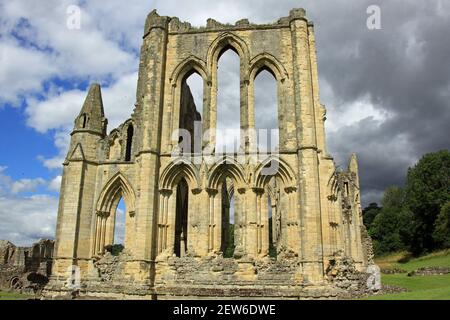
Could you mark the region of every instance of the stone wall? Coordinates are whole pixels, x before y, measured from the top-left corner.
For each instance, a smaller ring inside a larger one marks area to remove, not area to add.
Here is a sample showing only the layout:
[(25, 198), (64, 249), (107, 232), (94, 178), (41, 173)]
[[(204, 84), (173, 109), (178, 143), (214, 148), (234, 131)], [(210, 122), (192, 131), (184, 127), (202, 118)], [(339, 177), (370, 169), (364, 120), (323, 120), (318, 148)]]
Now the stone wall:
[(50, 276), (53, 256), (54, 240), (40, 240), (29, 247), (18, 247), (8, 241), (0, 240), (0, 255), (3, 259), (0, 262), (0, 289), (6, 290), (27, 291), (31, 291), (34, 289), (41, 289), (47, 283)]

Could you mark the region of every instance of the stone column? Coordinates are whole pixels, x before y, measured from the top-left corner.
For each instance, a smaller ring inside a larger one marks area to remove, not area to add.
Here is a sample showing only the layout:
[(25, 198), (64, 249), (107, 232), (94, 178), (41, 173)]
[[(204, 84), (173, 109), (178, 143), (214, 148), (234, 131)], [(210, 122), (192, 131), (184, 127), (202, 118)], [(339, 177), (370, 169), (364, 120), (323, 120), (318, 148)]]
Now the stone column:
[(297, 197), (296, 199), (297, 194), (295, 188), (288, 188), (283, 191), (285, 200), (283, 201), (287, 216), (287, 244), (288, 248), (297, 254), (300, 254), (299, 250), (300, 234), (297, 212), (295, 208), (297, 201)]
[[(138, 166), (136, 187), (139, 191), (136, 203), (136, 245), (133, 254), (139, 274), (143, 276), (149, 273), (141, 268), (149, 265), (149, 263), (156, 255), (157, 250), (155, 228), (158, 210), (159, 191), (157, 189), (160, 165), (159, 156), (161, 141), (161, 124), (162, 118), (165, 77), (168, 25), (169, 18), (160, 16), (153, 10), (147, 18), (145, 27), (144, 40), (145, 53), (140, 66), (140, 72), (143, 76), (139, 79), (137, 100), (140, 108), (141, 140), (142, 149), (136, 159)], [(142, 261), (148, 262), (142, 265)]]
[(248, 253), (247, 250), (247, 239), (249, 239), (247, 232), (248, 228), (247, 207), (247, 203), (246, 198), (247, 194), (245, 188), (240, 188), (235, 191), (234, 195), (235, 205), (234, 211), (235, 217), (235, 228), (234, 232), (235, 240), (235, 252), (240, 251), (244, 254)]
[(212, 253), (216, 253), (221, 251), (221, 243), (223, 235), (222, 232), (222, 204), (221, 193), (216, 189), (207, 189), (208, 197), (208, 228), (207, 232), (208, 238), (208, 252)]
[(168, 256), (172, 256), (174, 252), (175, 240), (175, 226), (177, 201), (176, 197), (177, 193), (176, 188), (175, 186), (170, 195), (166, 199), (166, 204), (167, 216), (166, 225), (163, 238), (166, 245), (165, 249), (168, 255)]
[(249, 81), (247, 88), (247, 92), (248, 100), (247, 99), (248, 107), (248, 153), (255, 153), (258, 148), (258, 137), (255, 131), (255, 116), (254, 93), (254, 80), (252, 77)]
[(205, 138), (210, 146), (212, 151), (216, 146), (217, 122), (217, 103), (218, 81), (218, 77), (217, 73), (218, 69), (218, 61), (212, 61), (212, 69), (210, 70), (211, 76), (211, 84), (208, 86), (209, 92), (208, 94), (210, 103), (209, 105), (208, 112), (209, 119), (208, 124), (209, 124), (208, 129), (208, 133)]
[(214, 144), (211, 145), (209, 139), (209, 135), (204, 133), (210, 132), (211, 124), (211, 100), (212, 84), (211, 79), (204, 79), (203, 84), (203, 98), (204, 104), (203, 104), (202, 127), (203, 125), (202, 132), (202, 150), (208, 146), (214, 146)]
[(301, 245), (301, 257), (304, 272), (308, 277), (308, 281), (319, 282), (323, 279), (323, 258), (320, 195), (318, 161), (315, 119), (310, 52), (307, 21), (304, 10), (291, 10), (291, 30), (294, 60), (295, 105), (297, 109), (298, 121), (300, 125), (298, 129), (298, 167), (300, 187), (300, 191)]
[(269, 215), (268, 200), (268, 196), (264, 189), (260, 195), (260, 223), (261, 241), (261, 245), (260, 256), (264, 257), (269, 255), (269, 233), (270, 232), (269, 227)]
[(160, 194), (159, 209), (158, 216), (157, 249), (157, 254), (161, 254), (163, 252), (167, 249), (167, 233), (169, 225), (169, 199), (172, 193), (172, 190), (162, 189), (164, 190), (160, 190)]
[(325, 131), (324, 119), (325, 113), (325, 108), (321, 105), (320, 101), (319, 90), (319, 85), (318, 68), (317, 61), (316, 44), (314, 32), (314, 26), (312, 22), (308, 22), (308, 29), (309, 53), (309, 57), (311, 64), (311, 80), (313, 95), (313, 100), (314, 106), (316, 127), (317, 141), (317, 146), (320, 151), (325, 155), (327, 154), (326, 146)]

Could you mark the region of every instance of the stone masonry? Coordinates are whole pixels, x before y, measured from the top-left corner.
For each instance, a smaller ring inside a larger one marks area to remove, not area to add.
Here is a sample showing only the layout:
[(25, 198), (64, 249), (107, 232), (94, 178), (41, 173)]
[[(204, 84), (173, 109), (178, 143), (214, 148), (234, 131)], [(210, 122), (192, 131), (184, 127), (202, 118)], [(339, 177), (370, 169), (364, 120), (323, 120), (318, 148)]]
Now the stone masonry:
[(30, 247), (19, 247), (8, 241), (4, 240), (0, 240), (0, 290), (9, 290), (28, 293), (33, 293), (42, 289), (48, 281), (51, 272), (54, 244), (54, 240), (41, 239)]
[[(303, 9), (292, 9), (289, 15), (272, 24), (256, 25), (244, 19), (231, 26), (208, 18), (207, 26), (197, 28), (176, 18), (160, 16), (154, 10), (147, 16), (141, 51), (135, 108), (131, 118), (108, 134), (100, 86), (92, 85), (79, 115), (75, 120), (70, 146), (64, 165), (57, 224), (53, 274), (43, 294), (49, 298), (75, 291), (80, 295), (103, 297), (155, 299), (213, 297), (298, 298), (335, 298), (365, 289), (366, 269), (373, 264), (371, 242), (362, 222), (357, 156), (352, 155), (347, 170), (338, 170), (326, 148), (325, 130), (326, 110), (320, 101), (316, 50), (313, 23), (307, 19)], [(228, 49), (235, 51), (240, 57), (240, 152), (219, 154), (215, 150), (217, 117), (218, 59)], [(252, 130), (255, 126), (254, 81), (261, 70), (268, 70), (276, 79), (279, 129), (279, 151), (275, 154), (259, 153)], [(116, 208), (122, 197), (126, 206), (124, 251), (115, 255), (108, 250), (114, 242)], [(201, 115), (197, 110), (186, 80), (194, 72), (203, 78), (203, 110)], [(183, 129), (196, 139), (195, 126), (199, 121), (202, 132), (199, 147), (182, 148), (177, 129)], [(228, 223), (233, 212), (234, 224)]]

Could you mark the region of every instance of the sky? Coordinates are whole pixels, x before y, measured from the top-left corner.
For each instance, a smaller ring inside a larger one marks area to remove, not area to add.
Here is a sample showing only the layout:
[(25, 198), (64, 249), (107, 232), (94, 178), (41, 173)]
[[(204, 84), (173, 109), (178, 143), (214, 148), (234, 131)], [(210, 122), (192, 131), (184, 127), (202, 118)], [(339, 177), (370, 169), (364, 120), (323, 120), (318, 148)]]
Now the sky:
[[(146, 15), (155, 7), (161, 15), (176, 16), (197, 26), (205, 25), (209, 17), (224, 23), (232, 23), (244, 17), (255, 23), (271, 23), (288, 14), (291, 8), (303, 7), (315, 25), (318, 55), (321, 101), (327, 108), (327, 139), (329, 151), (339, 166), (345, 168), (352, 152), (358, 154), (363, 204), (379, 201), (384, 189), (391, 185), (403, 185), (408, 168), (418, 161), (423, 154), (450, 148), (450, 36), (450, 1), (441, 0), (415, 1), (337, 0), (332, 2), (324, 0), (253, 0), (199, 1), (85, 0), (0, 0), (0, 239), (7, 239), (18, 245), (29, 245), (38, 238), (54, 238), (62, 163), (66, 154), (73, 121), (80, 109), (90, 82), (101, 82), (105, 110), (110, 130), (126, 120), (132, 112), (135, 98), (139, 53)], [(219, 60), (219, 125), (226, 127), (236, 123), (235, 109), (239, 100), (237, 57), (229, 50)], [(272, 113), (275, 100), (274, 82), (270, 75), (263, 73), (258, 77), (256, 91), (257, 125), (272, 127), (274, 123), (265, 116)], [(371, 4), (380, 7), (380, 29), (371, 30), (367, 26), (367, 9)], [(188, 81), (196, 101), (201, 101), (201, 80), (193, 78)], [(74, 5), (80, 8), (80, 28), (70, 28)]]

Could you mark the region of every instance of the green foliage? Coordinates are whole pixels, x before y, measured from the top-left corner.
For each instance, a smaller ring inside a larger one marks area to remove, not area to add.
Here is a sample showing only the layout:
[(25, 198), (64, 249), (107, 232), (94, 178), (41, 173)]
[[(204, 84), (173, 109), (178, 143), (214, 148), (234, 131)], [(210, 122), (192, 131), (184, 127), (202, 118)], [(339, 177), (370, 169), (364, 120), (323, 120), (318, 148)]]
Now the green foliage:
[(111, 253), (113, 256), (117, 256), (123, 251), (124, 247), (122, 244), (113, 244), (111, 247)]
[(277, 257), (277, 252), (276, 248), (273, 243), (273, 235), (271, 231), (273, 230), (272, 228), (273, 221), (272, 217), (273, 216), (269, 217), (269, 252), (269, 256), (276, 259)]
[(234, 224), (229, 224), (228, 228), (229, 236), (228, 238), (229, 240), (227, 244), (227, 247), (224, 252), (223, 255), (225, 258), (232, 258), (234, 253), (235, 248), (234, 239)]
[(450, 248), (450, 202), (448, 202), (444, 205), (443, 205), (437, 218), (435, 224), (435, 228), (433, 233), (433, 237), (437, 244), (442, 247)]
[(439, 248), (444, 243), (435, 237), (440, 235), (434, 233), (437, 219), (443, 205), (450, 201), (450, 153), (447, 149), (438, 152), (427, 154), (412, 168), (408, 169), (406, 189), (407, 204), (413, 215), (413, 219), (412, 224), (413, 228), (410, 249), (414, 254), (418, 254)]
[(405, 193), (403, 189), (394, 185), (393, 187), (386, 189), (382, 202), (383, 207), (379, 211), (370, 225), (369, 232), (373, 239), (374, 251), (376, 255), (380, 255), (391, 252), (403, 250), (406, 248), (411, 236), (410, 224), (411, 218), (411, 214), (405, 205)]
[(363, 222), (367, 229), (368, 230), (369, 230), (375, 218), (380, 212), (382, 208), (377, 205), (379, 204), (375, 203), (370, 203), (369, 206), (363, 209)]

